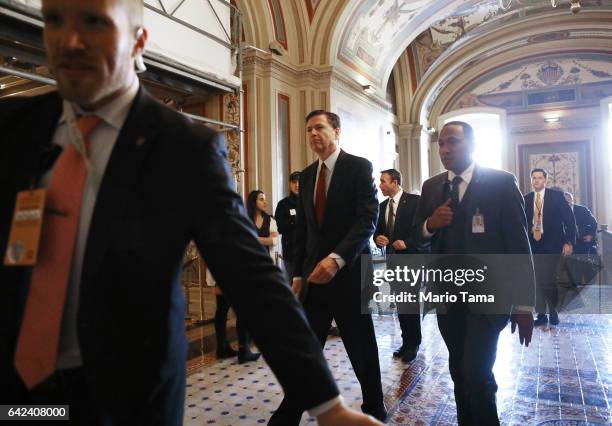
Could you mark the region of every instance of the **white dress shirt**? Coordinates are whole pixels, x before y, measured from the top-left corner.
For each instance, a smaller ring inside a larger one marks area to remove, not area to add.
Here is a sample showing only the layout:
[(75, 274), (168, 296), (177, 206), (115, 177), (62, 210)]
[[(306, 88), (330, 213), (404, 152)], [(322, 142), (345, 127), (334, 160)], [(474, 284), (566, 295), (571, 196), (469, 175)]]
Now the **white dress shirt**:
[[(120, 131), (139, 89), (139, 82), (136, 78), (128, 90), (119, 97), (93, 113), (103, 120), (93, 131), (89, 137), (89, 144), (88, 157), (91, 167), (87, 169), (87, 177), (83, 190), (77, 234), (71, 268), (70, 279), (67, 291), (62, 320), (58, 353), (57, 369), (65, 369), (79, 367), (82, 363), (77, 333), (77, 319), (81, 273), (86, 243), (92, 216), (100, 184), (107, 164)], [(63, 112), (58, 122), (53, 138), (51, 142), (64, 148), (70, 143), (69, 114), (68, 109), (70, 105), (76, 115), (89, 115), (80, 108), (63, 100)], [(55, 166), (42, 176), (40, 186), (48, 189)]]

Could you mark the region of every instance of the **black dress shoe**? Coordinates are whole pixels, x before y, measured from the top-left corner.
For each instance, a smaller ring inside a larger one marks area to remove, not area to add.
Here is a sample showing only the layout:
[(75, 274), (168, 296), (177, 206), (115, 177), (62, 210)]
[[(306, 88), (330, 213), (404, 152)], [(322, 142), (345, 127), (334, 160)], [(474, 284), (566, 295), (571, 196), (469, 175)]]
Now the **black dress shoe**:
[(546, 326), (548, 323), (548, 318), (546, 314), (537, 314), (537, 316), (534, 322), (534, 327), (542, 326)]
[(370, 411), (362, 408), (363, 413), (369, 415), (384, 423), (387, 417), (387, 412), (385, 408), (381, 408), (377, 410), (373, 411)]
[(251, 352), (250, 348), (247, 346), (248, 347), (243, 347), (239, 348), (238, 355), (238, 360), (239, 364), (243, 364), (247, 362), (253, 361), (257, 361), (260, 358), (261, 354), (257, 352)]
[(397, 349), (393, 352), (393, 358), (398, 358), (402, 357), (407, 347), (403, 345)]
[(415, 346), (417, 347), (411, 347), (406, 349), (403, 354), (401, 358), (402, 362), (407, 363), (411, 362), (415, 359), (416, 359), (419, 347), (420, 346)]
[(559, 325), (560, 321), (558, 315), (559, 314), (555, 311), (552, 311), (550, 314), (550, 319), (549, 321), (550, 325), (555, 325), (553, 326)]
[(231, 346), (228, 345), (223, 347), (218, 347), (216, 353), (216, 358), (220, 359), (224, 359), (234, 357), (238, 355), (238, 351), (234, 350)]

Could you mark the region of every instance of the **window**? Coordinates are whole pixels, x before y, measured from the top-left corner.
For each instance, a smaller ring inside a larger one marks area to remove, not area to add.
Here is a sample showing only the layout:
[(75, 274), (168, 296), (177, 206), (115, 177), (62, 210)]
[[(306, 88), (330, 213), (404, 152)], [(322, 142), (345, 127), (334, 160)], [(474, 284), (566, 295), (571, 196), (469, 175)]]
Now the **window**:
[(461, 121), (466, 122), (473, 127), (475, 134), (476, 146), (474, 154), (474, 160), (478, 163), (484, 166), (498, 169), (502, 169), (502, 153), (503, 143), (501, 123), (501, 115), (494, 113), (475, 112), (451, 116), (444, 118), (444, 124), (453, 121)]

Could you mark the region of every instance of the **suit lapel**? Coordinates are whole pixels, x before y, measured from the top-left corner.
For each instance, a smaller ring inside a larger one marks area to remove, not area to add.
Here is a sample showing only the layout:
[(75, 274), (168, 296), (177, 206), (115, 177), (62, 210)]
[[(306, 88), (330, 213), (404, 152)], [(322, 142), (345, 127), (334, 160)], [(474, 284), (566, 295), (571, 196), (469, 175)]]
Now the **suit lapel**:
[(535, 193), (531, 192), (525, 196), (525, 207), (526, 215), (527, 219), (530, 224), (533, 218), (533, 210), (534, 198), (534, 194)]
[(299, 191), (304, 194), (302, 196), (304, 212), (306, 218), (312, 218), (316, 224), (316, 220), (314, 206), (314, 188), (316, 180), (318, 161), (316, 161), (306, 168), (304, 172), (304, 188)]
[[(401, 221), (403, 220), (403, 216), (407, 208), (407, 204), (408, 194), (403, 191), (398, 204), (395, 211), (395, 216), (393, 234), (392, 236), (395, 240), (396, 230), (399, 229), (398, 224), (401, 226)], [(385, 227), (386, 225), (386, 216), (385, 218)]]
[(152, 147), (157, 123), (158, 107), (153, 99), (141, 88), (129, 112), (124, 125), (119, 134), (109, 160), (101, 183), (96, 202), (89, 231), (83, 265), (83, 283), (87, 282), (96, 274), (103, 255), (109, 244), (113, 234), (111, 230), (114, 223), (118, 223), (121, 219), (124, 206), (132, 194), (145, 158)]
[(334, 167), (333, 172), (327, 193), (326, 200), (325, 209), (322, 222), (318, 227), (322, 228), (334, 210), (332, 203), (336, 200), (342, 200), (343, 198), (336, 195), (340, 190), (342, 179), (342, 175), (345, 171), (346, 159), (346, 153), (341, 149)]
[(383, 232), (387, 233), (386, 232), (387, 228), (387, 217), (386, 213), (389, 200), (389, 198), (388, 198), (384, 201), (383, 201), (381, 205), (379, 214), (381, 215), (381, 221), (383, 228)]
[(20, 143), (21, 146), (27, 147), (27, 155), (30, 160), (28, 170), (23, 170), (25, 179), (29, 182), (25, 184), (37, 183), (41, 177), (41, 165), (44, 156), (49, 156), (52, 147), (53, 137), (60, 117), (62, 112), (62, 99), (55, 93), (42, 100), (42, 104), (38, 110), (43, 112), (36, 117), (36, 125), (32, 126), (28, 120), (23, 120), (28, 126), (12, 133), (28, 143)]

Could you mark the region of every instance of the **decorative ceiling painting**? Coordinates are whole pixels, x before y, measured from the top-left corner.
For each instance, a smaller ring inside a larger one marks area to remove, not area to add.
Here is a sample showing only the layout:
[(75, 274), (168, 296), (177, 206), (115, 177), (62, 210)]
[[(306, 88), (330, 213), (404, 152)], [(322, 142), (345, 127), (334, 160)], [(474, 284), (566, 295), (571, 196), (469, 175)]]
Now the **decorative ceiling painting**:
[(422, 22), (433, 15), (445, 6), (445, 2), (426, 0), (358, 0), (344, 28), (340, 41), (337, 56), (339, 60), (350, 68), (367, 78), (374, 84), (381, 85), (385, 77), (384, 73), (392, 66), (391, 62), (398, 58), (392, 57), (398, 45), (403, 45)]
[[(486, 32), (491, 32), (513, 21), (518, 21), (539, 13), (544, 13), (552, 11), (551, 5), (549, 0), (514, 1), (511, 8), (504, 12), (499, 5), (499, 0), (469, 0), (446, 18), (435, 23), (417, 37), (408, 50), (415, 64), (417, 82), (420, 82), (426, 73), (439, 57), (467, 35), (474, 36)], [(608, 0), (581, 0), (582, 9), (610, 7), (612, 3)], [(547, 35), (534, 37), (533, 42), (554, 41), (544, 39), (548, 37), (557, 37), (558, 33), (548, 33)], [(565, 12), (562, 4), (558, 6), (560, 11)]]
[[(495, 70), (480, 77), (455, 96), (449, 105), (448, 111), (475, 106), (518, 107), (547, 103), (566, 101), (589, 101), (603, 98), (612, 95), (612, 54), (588, 54), (555, 56), (534, 60), (518, 62)], [(538, 93), (530, 93), (542, 88), (547, 95), (540, 101), (536, 100)], [(526, 98), (522, 92), (529, 92)], [(563, 88), (569, 89), (563, 92)]]

